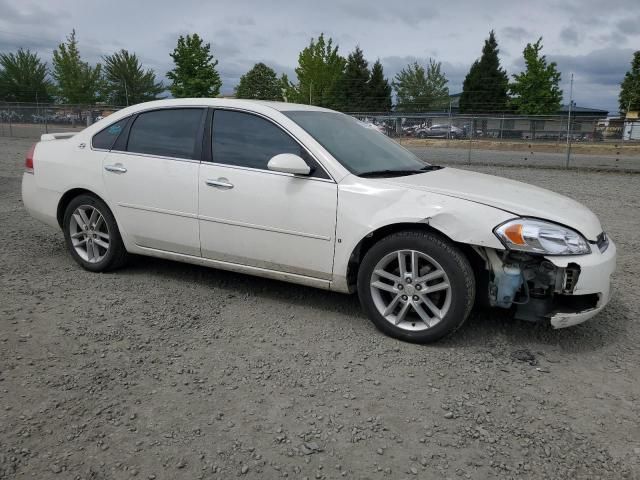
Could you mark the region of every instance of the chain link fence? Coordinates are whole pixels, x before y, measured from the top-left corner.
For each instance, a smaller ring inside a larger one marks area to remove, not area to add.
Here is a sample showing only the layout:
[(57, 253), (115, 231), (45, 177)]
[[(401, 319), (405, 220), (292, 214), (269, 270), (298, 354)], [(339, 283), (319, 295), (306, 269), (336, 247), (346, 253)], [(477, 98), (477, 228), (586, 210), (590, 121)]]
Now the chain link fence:
[(10, 137), (36, 139), (44, 133), (74, 131), (79, 131), (96, 121), (118, 110), (118, 107), (94, 105), (64, 105), (12, 103), (0, 103), (0, 137)]
[[(476, 164), (563, 167), (568, 166), (601, 169), (640, 170), (640, 120), (630, 121), (599, 118), (593, 116), (573, 115), (570, 123), (567, 116), (465, 115), (442, 113), (395, 113), (350, 113), (357, 119), (389, 136), (426, 161), (437, 164)], [(119, 107), (100, 105), (67, 105), (0, 103), (0, 137), (36, 139), (43, 133), (79, 131), (92, 123), (117, 111)]]
[(602, 169), (640, 170), (640, 121), (628, 121), (580, 115), (569, 117), (565, 115), (544, 116), (494, 115), (468, 115), (437, 113), (433, 114), (395, 113), (351, 113), (354, 117), (394, 139), (429, 163), (478, 164), (560, 167), (569, 166)]

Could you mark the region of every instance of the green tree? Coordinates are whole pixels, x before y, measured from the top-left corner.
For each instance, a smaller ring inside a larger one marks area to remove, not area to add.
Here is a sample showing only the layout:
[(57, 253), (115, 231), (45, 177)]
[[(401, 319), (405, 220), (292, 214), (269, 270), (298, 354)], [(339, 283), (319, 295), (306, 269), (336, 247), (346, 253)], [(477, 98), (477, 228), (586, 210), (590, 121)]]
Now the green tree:
[(172, 82), (169, 89), (175, 98), (191, 97), (214, 97), (218, 95), (222, 84), (220, 77), (215, 67), (218, 63), (210, 52), (210, 43), (204, 44), (198, 34), (179, 36), (176, 48), (170, 55), (174, 61), (175, 67), (166, 75)]
[(51, 98), (50, 91), (52, 86), (47, 77), (48, 72), (46, 63), (42, 62), (36, 53), (21, 48), (16, 53), (0, 54), (0, 99), (5, 101), (20, 102), (49, 102)]
[(275, 71), (263, 63), (257, 63), (246, 73), (242, 76), (235, 90), (236, 98), (270, 100), (282, 100), (283, 96), (281, 80), (279, 80)]
[(410, 112), (425, 111), (436, 109), (443, 109), (448, 103), (448, 99), (449, 91), (446, 85), (448, 81), (441, 69), (441, 63), (430, 59), (426, 69), (416, 62), (410, 64), (396, 75), (393, 84), (397, 97), (397, 110), (402, 111)]
[(508, 109), (508, 77), (505, 70), (501, 68), (498, 55), (499, 50), (493, 29), (485, 41), (480, 59), (474, 62), (464, 80), (462, 94), (460, 98), (460, 112), (465, 113), (488, 113), (503, 112)]
[(348, 55), (344, 72), (339, 81), (337, 89), (337, 93), (341, 100), (340, 109), (344, 111), (353, 112), (361, 112), (367, 110), (367, 103), (369, 95), (369, 82), (371, 74), (368, 67), (368, 63), (365, 59), (362, 51), (358, 45), (355, 50)]
[(281, 92), (282, 97), (285, 102), (293, 102), (297, 101), (298, 95), (297, 88), (289, 79), (287, 75), (284, 72), (280, 77), (279, 81)]
[(629, 111), (640, 111), (640, 51), (636, 51), (633, 56), (630, 69), (626, 74), (621, 84), (621, 88), (619, 96), (619, 108), (620, 112), (625, 113)]
[(338, 96), (337, 88), (345, 67), (345, 59), (338, 54), (338, 45), (334, 47), (332, 38), (326, 42), (322, 33), (316, 42), (312, 37), (310, 44), (299, 53), (298, 66), (295, 70), (298, 81), (293, 100), (300, 103), (316, 105), (332, 108), (339, 107), (340, 100)]
[(388, 81), (385, 77), (382, 65), (378, 59), (374, 64), (371, 70), (371, 75), (367, 85), (368, 89), (368, 95), (366, 103), (366, 111), (375, 112), (387, 112), (391, 110), (392, 102), (391, 95), (392, 89)]
[(164, 84), (156, 81), (156, 75), (152, 69), (144, 70), (138, 58), (135, 53), (130, 53), (123, 49), (113, 54), (103, 57), (104, 63), (104, 83), (105, 95), (109, 102), (115, 105), (130, 105), (152, 100), (165, 90)]
[(53, 51), (53, 70), (52, 75), (57, 83), (55, 93), (61, 102), (73, 104), (92, 104), (100, 100), (101, 84), (102, 80), (100, 63), (93, 67), (82, 61), (74, 29), (67, 38), (67, 42), (59, 44), (58, 48)]
[(518, 74), (513, 75), (514, 82), (509, 87), (512, 98), (510, 103), (518, 113), (530, 115), (547, 114), (554, 114), (560, 109), (562, 97), (562, 90), (558, 87), (562, 76), (557, 70), (556, 62), (547, 62), (546, 56), (540, 54), (542, 48), (542, 36), (534, 44), (528, 43), (523, 52), (525, 63), (525, 71)]

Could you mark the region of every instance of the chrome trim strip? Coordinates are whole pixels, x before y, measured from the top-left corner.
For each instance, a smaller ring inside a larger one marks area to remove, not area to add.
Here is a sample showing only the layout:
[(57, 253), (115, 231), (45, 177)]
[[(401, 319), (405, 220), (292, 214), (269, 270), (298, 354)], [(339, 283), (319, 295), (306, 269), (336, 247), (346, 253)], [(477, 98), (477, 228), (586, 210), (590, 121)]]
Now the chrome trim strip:
[(303, 237), (327, 241), (331, 241), (331, 237), (308, 233), (275, 228), (262, 225), (253, 224), (241, 222), (198, 215), (198, 219), (201, 220), (215, 223), (219, 223), (228, 225), (248, 228), (290, 235)]
[(128, 208), (176, 216), (223, 224), (277, 233), (321, 240), (330, 241), (332, 237), (308, 233), (275, 228), (266, 226), (210, 217), (183, 212), (144, 206), (126, 203), (118, 203), (119, 207)]
[(164, 160), (172, 160), (190, 163), (194, 163), (198, 164), (201, 163), (200, 160), (188, 159), (176, 157), (169, 157), (157, 155), (140, 153), (115, 150), (107, 151), (116, 154), (120, 154), (124, 155), (145, 157), (150, 158), (154, 158)]
[(278, 172), (270, 170), (260, 169), (256, 168), (225, 164), (214, 162), (204, 162), (203, 160), (202, 165), (206, 165), (215, 166), (223, 168), (228, 168), (240, 170), (284, 176), (305, 180), (318, 181), (327, 183), (336, 184), (334, 180), (308, 176), (302, 175), (297, 175), (289, 173), (283, 172)]
[(185, 212), (176, 211), (165, 209), (144, 206), (126, 203), (118, 203), (117, 205), (121, 207), (146, 211), (171, 215), (182, 217), (197, 219), (198, 215)]

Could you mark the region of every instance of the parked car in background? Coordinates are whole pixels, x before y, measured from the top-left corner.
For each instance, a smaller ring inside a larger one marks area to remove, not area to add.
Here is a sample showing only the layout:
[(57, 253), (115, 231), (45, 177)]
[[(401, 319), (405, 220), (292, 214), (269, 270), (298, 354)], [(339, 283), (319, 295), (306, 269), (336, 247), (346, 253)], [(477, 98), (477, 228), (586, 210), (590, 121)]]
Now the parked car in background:
[(414, 135), (419, 138), (450, 138), (455, 139), (462, 138), (464, 135), (462, 129), (452, 125), (452, 126), (441, 124), (437, 124), (430, 127), (423, 127), (415, 130)]
[(97, 273), (123, 266), (129, 254), (146, 255), (256, 275), (346, 293), (357, 292), (365, 313), (382, 332), (409, 342), (430, 342), (456, 330), (468, 317), (474, 305), (511, 309), (517, 318), (549, 322), (555, 327), (569, 327), (595, 316), (610, 300), (610, 276), (615, 267), (616, 249), (591, 210), (566, 197), (530, 185), (477, 173), (427, 164), (372, 127), (335, 111), (306, 105), (227, 99), (172, 99), (139, 104), (117, 112), (78, 133), (46, 134), (27, 152), (22, 187), (23, 204), (32, 216), (62, 230), (69, 254), (81, 267)]

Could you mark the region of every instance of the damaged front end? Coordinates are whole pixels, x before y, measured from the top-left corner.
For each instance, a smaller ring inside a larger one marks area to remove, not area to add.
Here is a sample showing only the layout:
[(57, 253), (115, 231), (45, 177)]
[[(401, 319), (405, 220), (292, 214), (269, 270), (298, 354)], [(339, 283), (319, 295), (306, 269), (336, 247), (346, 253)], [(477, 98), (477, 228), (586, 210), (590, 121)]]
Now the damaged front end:
[[(596, 314), (609, 300), (609, 276), (613, 270), (610, 259), (612, 255), (607, 255), (605, 271), (598, 272), (594, 259), (588, 259), (587, 275), (601, 275), (603, 282), (590, 279), (582, 283), (581, 278), (585, 273), (581, 265), (571, 258), (547, 257), (543, 255), (507, 250), (502, 251), (488, 248), (477, 248), (479, 252), (485, 260), (488, 273), (487, 292), (489, 304), (494, 307), (511, 308), (515, 309), (515, 318), (532, 322), (549, 321), (556, 328), (570, 326), (584, 321)], [(595, 287), (583, 289), (578, 288), (581, 283)], [(615, 250), (612, 257), (615, 267)]]

